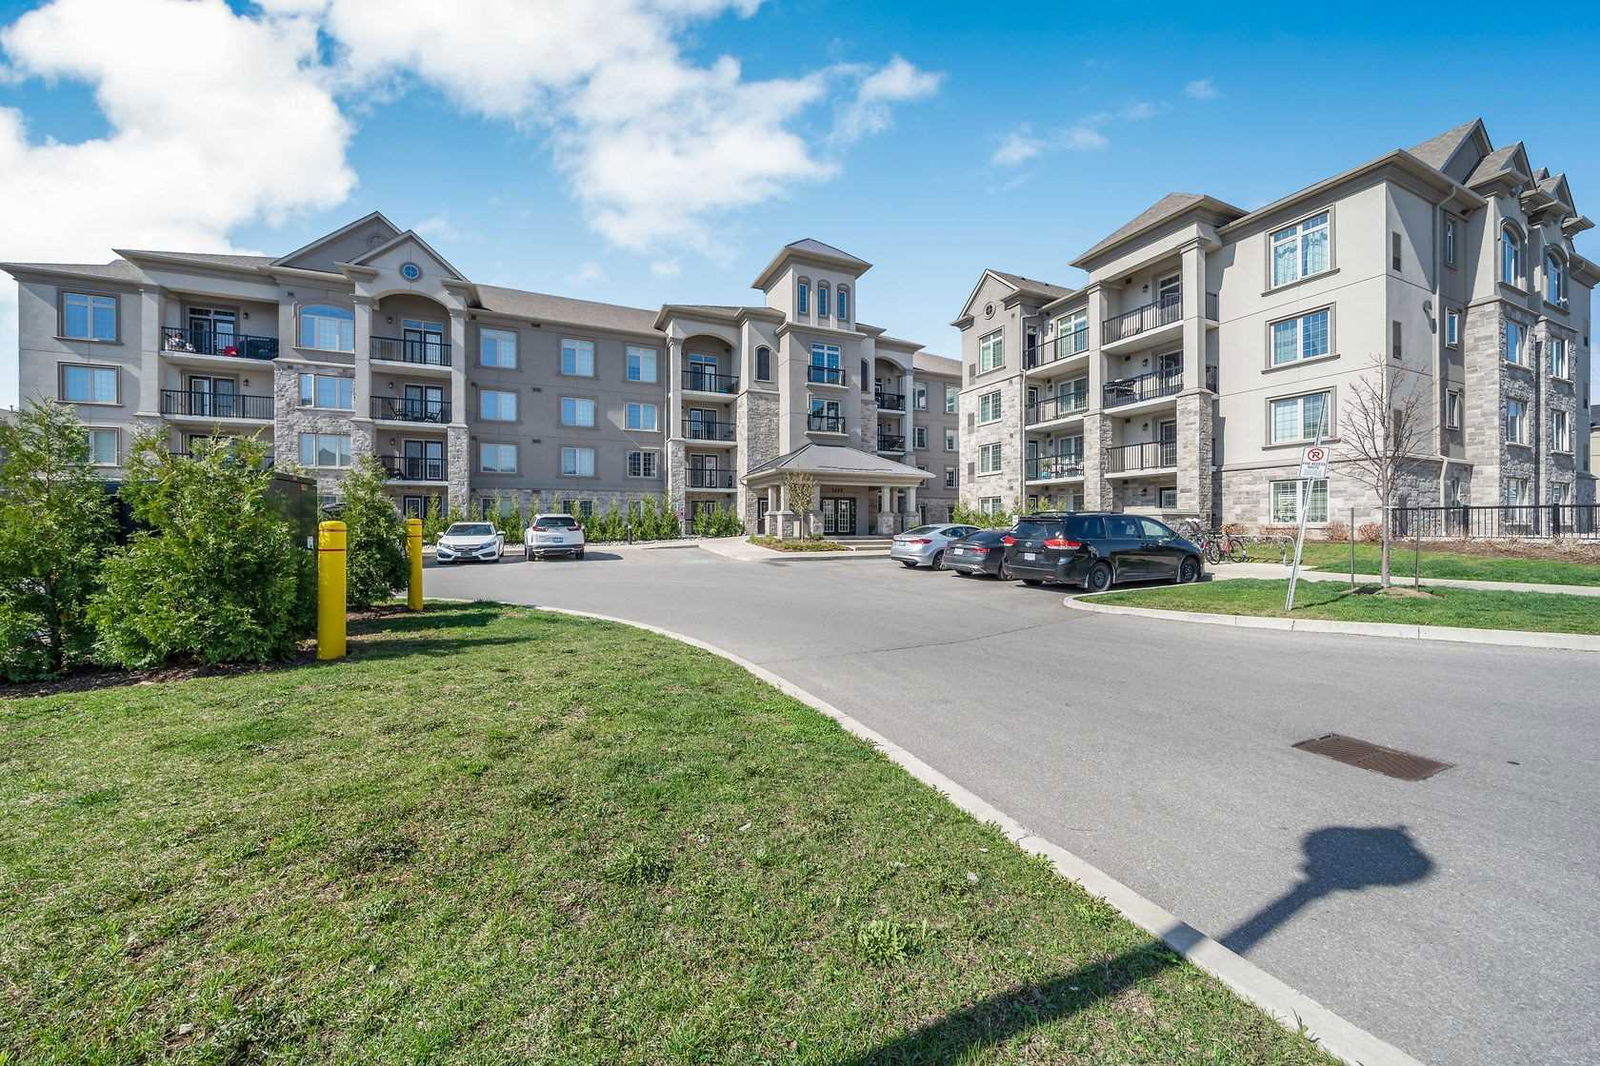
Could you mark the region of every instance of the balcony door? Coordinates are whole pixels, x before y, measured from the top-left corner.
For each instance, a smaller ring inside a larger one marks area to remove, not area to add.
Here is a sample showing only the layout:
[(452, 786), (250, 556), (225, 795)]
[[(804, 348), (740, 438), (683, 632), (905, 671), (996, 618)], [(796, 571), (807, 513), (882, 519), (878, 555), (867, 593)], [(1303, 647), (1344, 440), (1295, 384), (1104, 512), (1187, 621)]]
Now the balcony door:
[(690, 476), (690, 486), (698, 488), (720, 488), (720, 457), (714, 454), (689, 455)]
[(687, 412), (688, 424), (688, 438), (698, 440), (717, 440), (717, 412), (713, 409), (691, 408)]
[(712, 392), (717, 391), (718, 369), (718, 362), (715, 356), (692, 353), (689, 356), (689, 388), (694, 391), (703, 391)]
[(1164, 467), (1176, 466), (1177, 444), (1177, 422), (1173, 420), (1164, 420), (1159, 425), (1159, 464)]
[(1173, 274), (1159, 279), (1156, 284), (1157, 302), (1158, 306), (1167, 307), (1181, 302), (1181, 274)]
[(402, 325), (402, 337), (407, 354), (415, 361), (427, 364), (439, 365), (444, 362), (443, 355), (444, 347), (443, 328), (441, 323), (409, 319), (404, 319)]
[(228, 348), (237, 349), (237, 313), (233, 310), (190, 306), (187, 313), (188, 340), (194, 351), (201, 354), (221, 354)]
[(238, 413), (237, 384), (233, 379), (201, 375), (193, 375), (188, 378), (188, 414), (193, 415), (220, 417), (236, 417)]
[(435, 440), (405, 440), (403, 443), (404, 473), (407, 480), (442, 480), (444, 476), (444, 442)]
[(443, 386), (408, 384), (404, 386), (403, 404), (400, 414), (403, 419), (414, 421), (443, 422), (444, 391)]

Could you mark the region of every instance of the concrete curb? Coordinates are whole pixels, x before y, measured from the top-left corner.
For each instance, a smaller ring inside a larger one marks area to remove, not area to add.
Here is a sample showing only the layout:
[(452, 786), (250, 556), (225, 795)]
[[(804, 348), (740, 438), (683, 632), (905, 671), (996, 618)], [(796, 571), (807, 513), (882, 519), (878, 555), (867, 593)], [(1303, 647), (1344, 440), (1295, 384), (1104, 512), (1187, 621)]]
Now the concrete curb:
[(776, 674), (714, 644), (658, 626), (594, 612), (544, 606), (508, 605), (625, 625), (660, 635), (715, 654), (837, 722), (848, 732), (874, 746), (891, 761), (980, 822), (993, 824), (1021, 849), (1048, 859), (1061, 876), (1079, 883), (1090, 895), (1103, 899), (1133, 923), (1290, 1030), (1303, 1032), (1323, 1049), (1352, 1066), (1424, 1066), (1417, 1059), (1342, 1018), (1079, 857), (1039, 835), (845, 712)]
[(1326, 633), (1514, 647), (1600, 652), (1600, 636), (1578, 634), (1385, 623), (1352, 622), (1318, 619), (1288, 619), (1264, 616), (1217, 614), (1095, 603), (1092, 596), (1067, 596), (1063, 601), (1068, 608), (1093, 613), (1123, 615), (1218, 626), (1318, 633)]

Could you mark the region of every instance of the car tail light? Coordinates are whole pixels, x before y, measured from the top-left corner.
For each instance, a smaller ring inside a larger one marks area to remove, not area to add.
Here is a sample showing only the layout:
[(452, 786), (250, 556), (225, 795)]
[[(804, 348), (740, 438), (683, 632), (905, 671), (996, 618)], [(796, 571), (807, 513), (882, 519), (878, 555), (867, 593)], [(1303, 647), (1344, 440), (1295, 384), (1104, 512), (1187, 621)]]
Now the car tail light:
[(990, 549), (986, 547), (975, 546), (964, 549), (975, 554), (987, 554)]
[(1082, 547), (1081, 542), (1060, 537), (1052, 537), (1043, 542), (1045, 547), (1055, 549), (1075, 550)]
[(1008, 546), (1016, 544), (1016, 538), (1008, 534), (1001, 538), (1001, 543)]
[(907, 538), (905, 543), (914, 544), (927, 544), (931, 543), (931, 539), (927, 538)]
[(538, 525), (531, 526), (532, 531), (541, 533), (550, 531), (549, 527)]

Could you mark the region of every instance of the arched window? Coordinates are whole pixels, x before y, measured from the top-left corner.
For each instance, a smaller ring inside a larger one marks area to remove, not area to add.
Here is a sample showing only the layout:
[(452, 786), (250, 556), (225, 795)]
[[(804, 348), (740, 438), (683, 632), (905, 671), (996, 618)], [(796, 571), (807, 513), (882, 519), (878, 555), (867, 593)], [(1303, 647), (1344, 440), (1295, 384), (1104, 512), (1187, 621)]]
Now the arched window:
[(830, 315), (829, 285), (824, 282), (819, 282), (817, 288), (817, 314), (819, 318), (826, 318)]
[(840, 285), (836, 292), (836, 316), (840, 323), (848, 323), (850, 319), (850, 291), (847, 287)]
[(771, 381), (771, 350), (766, 346), (760, 346), (756, 349), (755, 358), (755, 376), (757, 380), (766, 381)]
[(1510, 284), (1517, 284), (1523, 276), (1523, 247), (1520, 233), (1514, 226), (1507, 224), (1502, 227), (1501, 240), (1501, 260), (1500, 281)]
[(1566, 274), (1564, 261), (1558, 253), (1551, 251), (1546, 253), (1545, 268), (1545, 299), (1552, 304), (1560, 304), (1566, 299)]
[(346, 352), (354, 352), (354, 315), (352, 310), (329, 305), (308, 305), (300, 309), (299, 347), (305, 348)]
[(809, 306), (810, 284), (808, 279), (802, 278), (797, 280), (796, 295), (796, 315), (809, 315)]

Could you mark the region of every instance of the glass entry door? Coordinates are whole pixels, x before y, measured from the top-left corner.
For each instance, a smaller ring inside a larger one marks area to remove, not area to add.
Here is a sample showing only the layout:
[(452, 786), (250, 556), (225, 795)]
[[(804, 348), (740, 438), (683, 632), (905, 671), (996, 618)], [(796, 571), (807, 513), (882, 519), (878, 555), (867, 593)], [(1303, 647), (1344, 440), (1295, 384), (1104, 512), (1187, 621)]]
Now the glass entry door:
[(404, 475), (407, 480), (444, 480), (444, 442), (433, 440), (405, 440), (403, 443)]
[(837, 498), (823, 497), (820, 501), (823, 529), (824, 535), (854, 535), (856, 527), (856, 500), (852, 498)]
[(404, 388), (403, 409), (400, 417), (410, 421), (441, 422), (448, 420), (443, 417), (444, 391), (442, 386), (406, 384)]
[(232, 379), (206, 376), (190, 376), (188, 384), (188, 414), (224, 418), (238, 416), (237, 403), (237, 385)]
[(444, 364), (444, 344), (442, 324), (433, 322), (405, 319), (402, 324), (402, 336), (407, 355), (412, 361), (425, 364), (440, 365)]
[(188, 322), (189, 342), (194, 351), (201, 354), (234, 354), (225, 349), (236, 349), (237, 339), (236, 327), (237, 315), (233, 310), (193, 307), (189, 307), (187, 316)]

